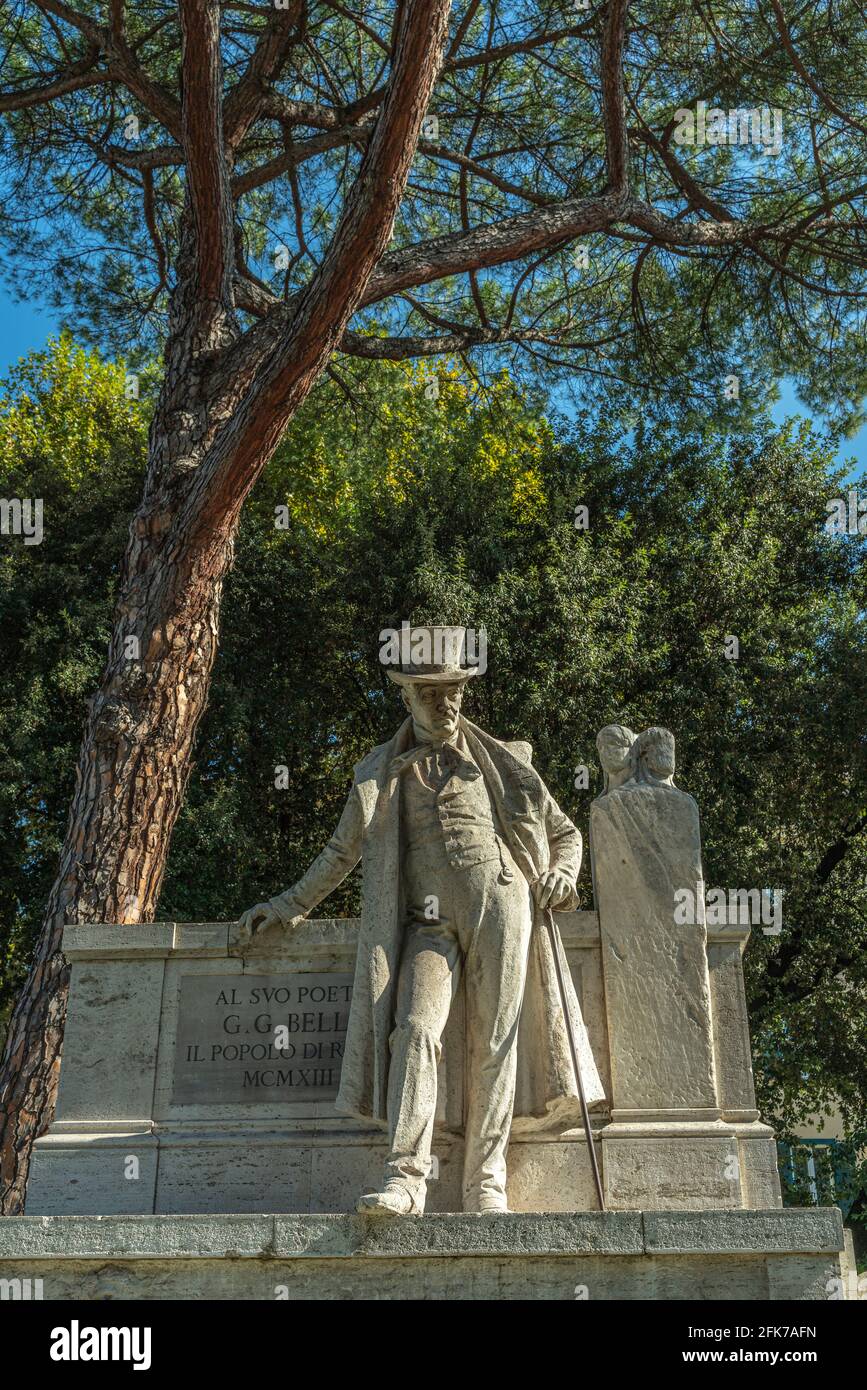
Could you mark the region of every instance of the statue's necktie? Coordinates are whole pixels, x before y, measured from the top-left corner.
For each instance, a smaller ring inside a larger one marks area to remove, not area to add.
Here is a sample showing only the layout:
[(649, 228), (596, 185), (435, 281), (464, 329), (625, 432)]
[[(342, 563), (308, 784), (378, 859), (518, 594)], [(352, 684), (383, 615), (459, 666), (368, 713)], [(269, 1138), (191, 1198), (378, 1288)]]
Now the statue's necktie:
[(412, 766), (430, 756), (438, 761), (444, 775), (448, 777), (467, 762), (451, 743), (432, 744), (419, 744), (407, 753), (394, 758), (390, 766), (390, 777), (399, 776)]

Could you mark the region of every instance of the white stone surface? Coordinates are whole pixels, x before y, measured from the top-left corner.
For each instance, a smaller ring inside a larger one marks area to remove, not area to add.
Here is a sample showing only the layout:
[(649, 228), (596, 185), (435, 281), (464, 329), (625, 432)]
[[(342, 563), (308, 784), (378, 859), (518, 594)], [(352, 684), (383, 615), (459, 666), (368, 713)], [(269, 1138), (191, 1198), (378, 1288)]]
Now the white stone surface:
[[(352, 973), (358, 924), (327, 919), (305, 923), (290, 942), (258, 941), (255, 955), (230, 943), (230, 924), (154, 924), (148, 927), (68, 927), (65, 942), (73, 962), (75, 1002), (70, 1011), (66, 1056), (90, 1062), (80, 1087), (72, 1076), (50, 1133), (36, 1144), (26, 1211), (41, 1214), (253, 1211), (350, 1211), (360, 1190), (377, 1182), (387, 1150), (383, 1129), (336, 1114), (333, 1104), (177, 1105), (171, 1100), (180, 979), (193, 973), (226, 990), (262, 975)], [(537, 1122), (517, 1126), (509, 1154), (508, 1198), (516, 1210), (591, 1208), (596, 1204), (582, 1132), (563, 1136)], [(463, 1068), (450, 1069), (450, 1060), (463, 1049), (463, 1017), (460, 997), (443, 1041), (440, 1123), (434, 1139), (435, 1175), (430, 1184), (430, 1211), (459, 1210), (463, 1144), (448, 1125), (463, 1109)], [(593, 912), (558, 914), (566, 956), (602, 1074), (607, 1076), (607, 1048), (597, 920)], [(141, 1115), (131, 1122), (127, 1114), (130, 1093), (122, 1073), (109, 1078), (106, 1058), (91, 1049), (98, 1031), (103, 1039), (120, 1034), (119, 1054), (135, 1059)], [(130, 1156), (139, 1160), (139, 1178), (132, 1182), (125, 1175)], [(102, 1101), (115, 1080), (118, 1092), (108, 1107)], [(124, 1035), (131, 1022), (138, 1032), (130, 1039)], [(136, 989), (140, 969), (147, 987)]]
[(165, 961), (150, 958), (146, 946), (142, 958), (101, 960), (97, 969), (78, 959), (72, 963), (68, 1012), (56, 1115), (59, 1119), (136, 1120), (151, 1117), (153, 1101), (153, 1083), (159, 1037), (160, 1007)]
[(603, 966), (608, 1009), (614, 1109), (716, 1108), (716, 1096), (705, 925), (703, 918), (696, 925), (678, 925), (674, 920), (675, 890), (696, 885), (702, 878), (698, 813), (692, 798), (672, 787), (628, 783), (595, 800), (591, 809), (591, 848), (603, 947)]
[[(782, 1205), (774, 1139), (756, 1111), (741, 957), (750, 932), (739, 929), (716, 932), (707, 940), (699, 815), (695, 800), (674, 785), (674, 739), (668, 731), (654, 727), (636, 737), (622, 726), (608, 726), (597, 738), (607, 789), (591, 806), (590, 848), (600, 927), (611, 1074), (611, 1122), (601, 1132), (606, 1201), (612, 1208), (744, 1208)], [(696, 907), (693, 922), (675, 912), (683, 890), (690, 890)]]
[(389, 1219), (348, 1216), (287, 1216), (8, 1218), (0, 1224), (0, 1279), (42, 1278), (45, 1300), (91, 1299), (340, 1300), (552, 1300), (597, 1302), (611, 1300), (822, 1300), (844, 1285), (840, 1213), (833, 1208), (760, 1212), (646, 1212), (429, 1216)]

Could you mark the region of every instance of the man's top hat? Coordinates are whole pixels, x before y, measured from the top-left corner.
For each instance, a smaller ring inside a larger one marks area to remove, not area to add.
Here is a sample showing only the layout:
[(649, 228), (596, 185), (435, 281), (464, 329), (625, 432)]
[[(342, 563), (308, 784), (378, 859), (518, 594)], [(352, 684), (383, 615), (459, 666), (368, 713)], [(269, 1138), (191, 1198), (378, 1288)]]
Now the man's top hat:
[(399, 635), (400, 664), (387, 666), (387, 673), (392, 680), (402, 685), (417, 683), (433, 684), (463, 682), (481, 673), (479, 665), (466, 665), (466, 627), (434, 626), (403, 627)]

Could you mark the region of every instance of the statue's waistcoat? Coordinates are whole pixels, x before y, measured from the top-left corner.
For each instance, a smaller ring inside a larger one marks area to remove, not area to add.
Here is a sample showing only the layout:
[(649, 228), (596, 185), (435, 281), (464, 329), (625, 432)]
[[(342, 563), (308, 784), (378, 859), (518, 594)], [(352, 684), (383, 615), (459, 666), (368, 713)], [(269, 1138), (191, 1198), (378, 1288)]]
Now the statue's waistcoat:
[(434, 751), (407, 768), (401, 778), (401, 825), (404, 854), (431, 862), (446, 862), (454, 870), (502, 859), (491, 798), (480, 770), (466, 752), (449, 749), (448, 753)]

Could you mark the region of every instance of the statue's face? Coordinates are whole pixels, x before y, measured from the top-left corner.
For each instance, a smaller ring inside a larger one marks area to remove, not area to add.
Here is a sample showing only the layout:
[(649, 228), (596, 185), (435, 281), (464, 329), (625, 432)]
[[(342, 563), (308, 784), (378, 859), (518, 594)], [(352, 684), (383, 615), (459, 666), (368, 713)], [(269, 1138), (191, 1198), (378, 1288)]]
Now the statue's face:
[(463, 692), (463, 682), (452, 683), (420, 684), (413, 683), (404, 687), (404, 700), (417, 726), (434, 739), (448, 739), (457, 731)]
[(609, 773), (614, 773), (622, 770), (628, 765), (632, 741), (628, 739), (618, 730), (612, 729), (602, 731), (598, 737), (597, 744), (600, 760), (603, 770)]
[(675, 769), (675, 744), (673, 736), (667, 730), (661, 730), (652, 734), (641, 751), (646, 766), (653, 776), (660, 778), (673, 776)]

